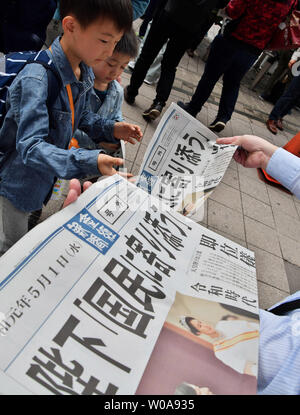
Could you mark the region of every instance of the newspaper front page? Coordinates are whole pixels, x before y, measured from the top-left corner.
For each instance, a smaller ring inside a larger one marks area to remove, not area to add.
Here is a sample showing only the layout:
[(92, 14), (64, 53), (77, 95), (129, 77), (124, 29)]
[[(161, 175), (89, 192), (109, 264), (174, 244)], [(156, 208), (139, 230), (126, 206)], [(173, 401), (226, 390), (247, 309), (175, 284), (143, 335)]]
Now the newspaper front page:
[(177, 211), (197, 222), (201, 221), (203, 217), (203, 203), (222, 179), (236, 149), (236, 146), (228, 145), (216, 145), (217, 136), (200, 122), (173, 102), (163, 116), (147, 149), (139, 172), (137, 185)]
[(255, 394), (258, 356), (258, 304), (254, 254), (245, 248), (205, 228), (175, 211), (140, 188), (116, 175), (97, 182), (74, 203), (41, 223), (10, 249), (0, 260), (0, 393), (11, 393), (79, 395), (88, 394), (189, 394), (198, 387), (205, 394)]

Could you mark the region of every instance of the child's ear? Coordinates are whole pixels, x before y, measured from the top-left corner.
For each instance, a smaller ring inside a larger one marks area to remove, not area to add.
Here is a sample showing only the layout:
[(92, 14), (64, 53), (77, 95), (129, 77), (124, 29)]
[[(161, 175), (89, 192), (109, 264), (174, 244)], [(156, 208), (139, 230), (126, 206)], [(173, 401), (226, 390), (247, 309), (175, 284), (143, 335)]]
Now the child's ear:
[(64, 33), (70, 32), (68, 33), (74, 33), (74, 32), (76, 28), (77, 21), (76, 20), (73, 16), (66, 16), (62, 21), (62, 26)]

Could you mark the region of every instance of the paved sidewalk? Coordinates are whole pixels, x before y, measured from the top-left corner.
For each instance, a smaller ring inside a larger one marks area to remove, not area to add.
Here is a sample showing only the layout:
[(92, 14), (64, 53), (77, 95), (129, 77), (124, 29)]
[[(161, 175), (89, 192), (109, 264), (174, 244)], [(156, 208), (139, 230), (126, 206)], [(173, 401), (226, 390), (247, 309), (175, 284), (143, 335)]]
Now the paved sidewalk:
[[(206, 203), (203, 225), (254, 251), (256, 258), (260, 308), (266, 308), (300, 288), (300, 200), (259, 180), (256, 170), (244, 168), (232, 160), (223, 180)], [(258, 99), (258, 93), (247, 88), (256, 74), (251, 70), (244, 78), (236, 108), (232, 118), (220, 136), (228, 136), (246, 134), (252, 134), (260, 136), (279, 146), (285, 145), (300, 129), (300, 112), (294, 111), (284, 119), (285, 131), (273, 136), (264, 125), (273, 105)], [(143, 84), (133, 107), (124, 102), (123, 113), (126, 120), (140, 125), (144, 135), (142, 142), (133, 146), (128, 143), (126, 154), (126, 167), (132, 174), (137, 174), (147, 147), (159, 122), (146, 123), (141, 114), (151, 103), (155, 95), (155, 87)], [(193, 93), (203, 71), (204, 63), (200, 57), (190, 58), (185, 54), (178, 68), (173, 88), (168, 104), (181, 100), (188, 100)], [(206, 126), (215, 118), (222, 85), (220, 81), (216, 86), (208, 102), (197, 117)], [(58, 204), (49, 204), (43, 212), (42, 220), (58, 208)], [(127, 86), (131, 75), (129, 69), (122, 76), (122, 85)], [(199, 49), (200, 56), (204, 56), (208, 42), (206, 38)]]

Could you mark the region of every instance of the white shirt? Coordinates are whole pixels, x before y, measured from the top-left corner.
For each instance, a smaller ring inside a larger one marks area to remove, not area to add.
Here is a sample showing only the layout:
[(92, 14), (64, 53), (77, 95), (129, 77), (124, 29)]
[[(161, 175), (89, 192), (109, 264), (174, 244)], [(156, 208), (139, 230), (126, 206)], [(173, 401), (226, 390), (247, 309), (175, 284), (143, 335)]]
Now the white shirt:
[(300, 200), (300, 158), (282, 148), (278, 148), (272, 156), (268, 164), (266, 169), (267, 173), (273, 177), (285, 187), (289, 190)]

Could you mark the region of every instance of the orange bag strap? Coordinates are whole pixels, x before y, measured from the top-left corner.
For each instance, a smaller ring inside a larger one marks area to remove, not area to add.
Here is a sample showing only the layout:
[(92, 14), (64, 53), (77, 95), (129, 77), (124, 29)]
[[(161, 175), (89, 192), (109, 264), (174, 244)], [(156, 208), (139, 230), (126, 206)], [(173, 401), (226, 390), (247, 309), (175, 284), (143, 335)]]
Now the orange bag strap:
[[(75, 118), (75, 110), (73, 96), (70, 84), (67, 84), (66, 87), (69, 103), (71, 111), (72, 117), (72, 131), (74, 134)], [(52, 50), (50, 45), (49, 49), (52, 54)]]
[(74, 134), (75, 117), (75, 110), (74, 105), (73, 96), (70, 83), (69, 85), (68, 83), (66, 86), (69, 102), (72, 115), (72, 130)]

